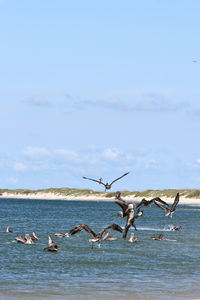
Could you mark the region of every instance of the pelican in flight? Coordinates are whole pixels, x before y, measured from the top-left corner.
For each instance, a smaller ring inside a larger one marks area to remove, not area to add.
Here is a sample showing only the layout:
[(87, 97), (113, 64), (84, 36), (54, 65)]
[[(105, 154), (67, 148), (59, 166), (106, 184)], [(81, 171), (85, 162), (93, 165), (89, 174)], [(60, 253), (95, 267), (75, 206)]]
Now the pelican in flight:
[(93, 236), (93, 238), (89, 239), (89, 242), (95, 243), (97, 242), (100, 244), (101, 241), (106, 240), (114, 240), (117, 239), (109, 235), (108, 230), (114, 230), (122, 233), (123, 232), (122, 228), (118, 225), (116, 224), (112, 224), (103, 229), (102, 231), (98, 233), (98, 234), (93, 231), (88, 225), (84, 224), (81, 224), (76, 226), (69, 231), (69, 236), (73, 235), (83, 230), (85, 230), (85, 231)]
[(158, 197), (156, 197), (150, 200), (146, 200), (145, 198), (142, 199), (140, 203), (135, 207), (138, 208), (138, 209), (143, 206), (151, 206), (153, 203), (158, 202), (159, 202), (165, 205), (169, 206), (167, 203)]
[(177, 204), (178, 204), (179, 200), (179, 193), (177, 193), (173, 203), (171, 207), (172, 208), (168, 208), (163, 206), (156, 202), (155, 203), (158, 207), (166, 211), (166, 215), (164, 216), (172, 217), (172, 214), (175, 212)]
[(103, 179), (101, 178), (98, 180), (90, 178), (83, 176), (83, 179), (85, 179), (93, 181), (98, 183), (104, 185), (105, 189), (105, 191), (111, 189), (112, 184), (115, 182), (128, 174), (130, 173), (128, 172), (126, 173), (112, 181), (109, 185), (109, 183), (105, 183), (101, 180)]
[(57, 252), (60, 247), (58, 245), (54, 245), (55, 241), (52, 239), (50, 235), (48, 237), (48, 247), (47, 247), (42, 250)]
[(117, 213), (116, 217), (123, 217), (124, 219), (125, 215), (126, 217), (128, 213), (132, 208), (134, 211), (135, 206), (132, 202), (128, 202), (122, 199), (121, 197), (121, 193), (118, 191), (117, 193), (116, 191), (115, 202), (116, 204), (120, 206), (122, 210)]
[(137, 230), (135, 224), (134, 225), (135, 220), (143, 215), (143, 211), (139, 210), (138, 210), (136, 215), (134, 215), (134, 210), (132, 209), (128, 209), (127, 218), (126, 224), (125, 227), (123, 234), (123, 238), (126, 238), (127, 236), (128, 231), (131, 226), (132, 226), (136, 229), (134, 230)]

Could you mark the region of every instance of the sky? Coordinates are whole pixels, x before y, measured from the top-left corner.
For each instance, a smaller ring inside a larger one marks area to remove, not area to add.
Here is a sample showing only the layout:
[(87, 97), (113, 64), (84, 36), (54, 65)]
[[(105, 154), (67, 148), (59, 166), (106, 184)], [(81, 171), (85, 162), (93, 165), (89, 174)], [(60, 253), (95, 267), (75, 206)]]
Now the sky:
[(18, 189), (16, 188), (36, 189), (68, 187), (104, 191), (103, 186), (88, 180), (84, 180), (82, 176), (98, 179), (102, 177), (104, 182), (109, 182), (129, 171), (128, 175), (113, 184), (112, 191), (121, 190), (138, 191), (150, 189), (191, 189), (200, 187), (200, 143), (199, 139), (200, 125), (200, 0), (143, 0), (139, 1), (131, 0), (83, 0), (41, 0), (0, 0), (0, 128), (1, 132), (0, 155), (0, 188)]

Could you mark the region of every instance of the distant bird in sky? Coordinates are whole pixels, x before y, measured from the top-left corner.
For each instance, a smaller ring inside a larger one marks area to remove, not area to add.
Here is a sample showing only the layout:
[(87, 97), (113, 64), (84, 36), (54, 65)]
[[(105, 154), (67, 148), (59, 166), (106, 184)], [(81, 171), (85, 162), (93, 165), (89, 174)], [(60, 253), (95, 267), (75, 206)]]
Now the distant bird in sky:
[(104, 180), (101, 178), (98, 180), (90, 178), (83, 176), (83, 179), (85, 179), (93, 181), (98, 183), (104, 185), (105, 189), (105, 191), (111, 189), (112, 184), (115, 182), (128, 174), (130, 173), (128, 172), (126, 173), (112, 181), (109, 185), (109, 183), (105, 183), (101, 180)]
[(154, 202), (155, 204), (155, 201), (159, 202), (165, 205), (169, 206), (167, 203), (158, 197), (156, 197), (150, 200), (146, 200), (145, 198), (142, 199), (140, 203), (136, 206), (136, 208), (140, 208), (142, 206), (151, 206)]
[(168, 208), (163, 206), (156, 202), (155, 203), (158, 207), (166, 211), (166, 215), (164, 216), (172, 217), (172, 215), (175, 211), (178, 203), (179, 201), (179, 193), (177, 193), (173, 203), (171, 207), (172, 208)]

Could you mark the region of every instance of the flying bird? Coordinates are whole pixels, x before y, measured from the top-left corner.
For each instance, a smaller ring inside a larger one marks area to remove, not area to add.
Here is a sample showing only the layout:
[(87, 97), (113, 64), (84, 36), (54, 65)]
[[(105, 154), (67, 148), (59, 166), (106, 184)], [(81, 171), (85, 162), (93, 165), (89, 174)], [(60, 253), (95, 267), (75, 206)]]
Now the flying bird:
[(127, 216), (128, 213), (130, 209), (133, 209), (134, 211), (135, 206), (132, 202), (128, 202), (122, 199), (121, 197), (121, 193), (118, 191), (117, 193), (116, 191), (115, 202), (118, 206), (119, 205), (122, 210), (117, 213), (116, 217), (123, 217)]
[(104, 185), (105, 189), (105, 191), (111, 189), (112, 184), (118, 180), (122, 178), (128, 174), (130, 173), (128, 172), (126, 173), (112, 181), (109, 185), (109, 183), (105, 183), (101, 180), (103, 179), (101, 178), (98, 180), (90, 178), (83, 176), (83, 179), (85, 179), (93, 181), (98, 183)]
[(172, 208), (168, 208), (163, 206), (156, 202), (155, 203), (158, 207), (166, 211), (166, 215), (164, 216), (172, 217), (172, 214), (175, 212), (177, 204), (178, 204), (179, 200), (179, 193), (177, 193), (173, 203), (171, 207)]
[(89, 242), (96, 243), (96, 242), (100, 243), (103, 240), (113, 240), (117, 239), (109, 235), (108, 230), (110, 230), (110, 229), (118, 231), (122, 233), (123, 232), (122, 228), (118, 225), (116, 224), (112, 224), (103, 229), (102, 231), (98, 233), (98, 234), (93, 231), (88, 225), (84, 224), (81, 224), (76, 226), (69, 231), (69, 236), (73, 235), (83, 230), (85, 230), (85, 231), (93, 236), (93, 238), (89, 239)]
[(158, 197), (156, 197), (150, 200), (146, 200), (144, 197), (141, 201), (141, 202), (135, 207), (139, 209), (141, 206), (150, 206), (154, 203), (156, 202), (154, 201), (159, 202), (165, 205), (169, 206), (167, 203)]
[(128, 231), (131, 226), (133, 226), (135, 229), (136, 231), (137, 229), (134, 223), (136, 219), (142, 216), (143, 215), (143, 211), (139, 210), (138, 210), (136, 215), (134, 215), (134, 211), (133, 209), (129, 209), (127, 215), (127, 219), (125, 227), (123, 234), (123, 238), (126, 238), (127, 236)]

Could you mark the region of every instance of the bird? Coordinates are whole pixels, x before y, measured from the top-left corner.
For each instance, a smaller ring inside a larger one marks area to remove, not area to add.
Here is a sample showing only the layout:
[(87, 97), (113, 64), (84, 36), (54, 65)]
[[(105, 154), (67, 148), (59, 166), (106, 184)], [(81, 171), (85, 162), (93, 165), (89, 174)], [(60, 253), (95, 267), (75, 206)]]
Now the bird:
[(135, 229), (136, 231), (137, 229), (134, 223), (136, 219), (142, 216), (143, 215), (143, 211), (139, 210), (138, 210), (136, 215), (134, 215), (134, 211), (133, 209), (129, 209), (127, 215), (127, 219), (124, 231), (123, 232), (123, 238), (126, 238), (127, 236), (128, 231), (131, 226), (133, 226)]
[(33, 240), (32, 240), (30, 235), (29, 234), (25, 234), (24, 238), (23, 236), (19, 236), (14, 239), (16, 239), (18, 243), (27, 244), (33, 244)]
[(39, 239), (35, 232), (32, 232), (32, 234), (30, 234), (30, 237), (33, 241), (38, 240), (39, 240)]
[(103, 179), (101, 178), (98, 180), (90, 178), (83, 176), (83, 179), (85, 179), (93, 181), (98, 183), (104, 185), (105, 189), (105, 191), (111, 189), (113, 183), (125, 176), (129, 174), (129, 172), (126, 173), (112, 181), (109, 185), (109, 183), (105, 183), (101, 180)]
[(69, 234), (68, 233), (64, 233), (58, 232), (54, 234), (55, 236), (62, 237), (69, 237)]
[(163, 234), (160, 234), (151, 238), (154, 240), (163, 240), (164, 235)]
[(121, 196), (121, 192), (117, 191), (119, 192), (116, 192), (115, 201), (115, 203), (121, 207), (122, 211), (119, 211), (116, 216), (116, 218), (119, 217), (123, 217), (127, 216), (128, 211), (131, 209), (133, 209), (134, 211), (135, 206), (132, 202), (128, 202), (122, 199)]
[(170, 229), (172, 231), (180, 231), (181, 230), (181, 226), (175, 226)]
[(146, 200), (145, 198), (142, 199), (140, 203), (136, 206), (136, 208), (140, 208), (142, 206), (151, 206), (154, 202), (155, 204), (155, 201), (159, 202), (165, 205), (169, 206), (167, 203), (158, 197), (156, 197), (150, 200)]
[(93, 231), (87, 224), (81, 224), (76, 226), (69, 231), (69, 236), (73, 235), (83, 230), (84, 230), (93, 236), (93, 238), (89, 239), (89, 242), (96, 243), (96, 242), (100, 243), (103, 240), (113, 240), (117, 239), (109, 235), (108, 230), (110, 230), (110, 229), (118, 231), (122, 233), (123, 231), (123, 230), (120, 226), (116, 224), (112, 224), (106, 227), (100, 232), (98, 234)]
[(57, 245), (55, 244), (54, 246), (55, 241), (52, 239), (50, 235), (48, 237), (48, 247), (44, 248), (43, 250), (47, 251), (51, 251), (56, 252), (58, 251), (60, 247)]
[(9, 232), (13, 232), (13, 228), (9, 226), (6, 228), (6, 232), (8, 233)]
[(135, 235), (133, 231), (130, 235), (129, 240), (128, 241), (132, 243), (135, 242), (139, 242), (139, 240), (136, 236), (135, 238)]
[(175, 212), (177, 204), (178, 204), (180, 195), (179, 196), (179, 191), (176, 195), (176, 196), (172, 205), (171, 204), (171, 208), (168, 208), (163, 206), (156, 202), (155, 203), (158, 207), (166, 211), (166, 215), (164, 215), (172, 218), (172, 214)]

